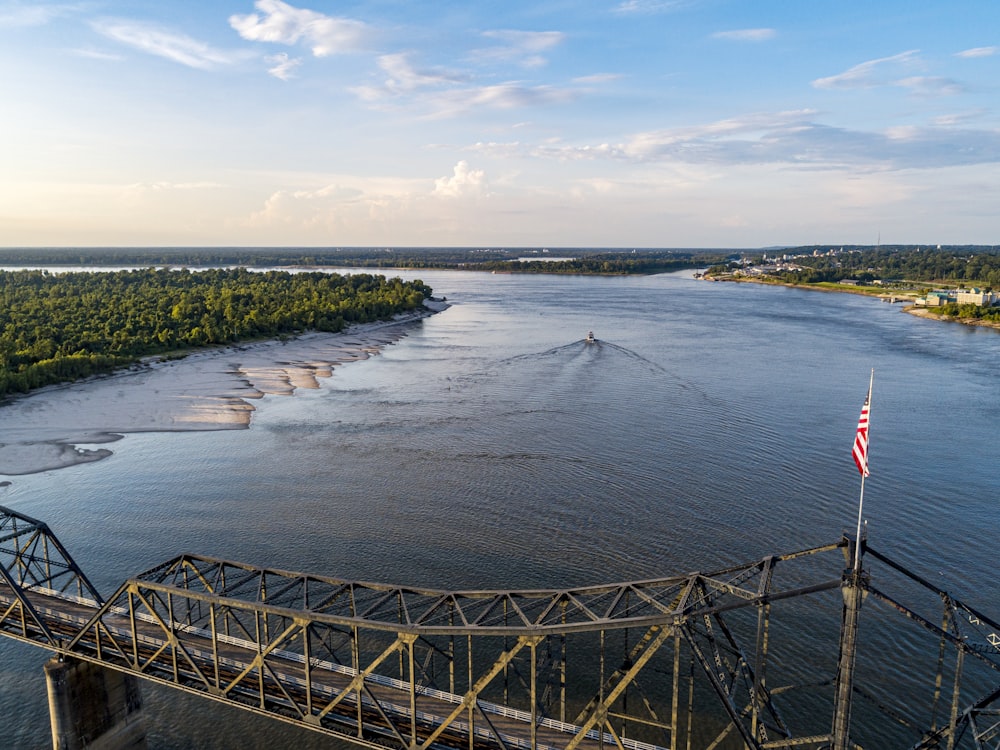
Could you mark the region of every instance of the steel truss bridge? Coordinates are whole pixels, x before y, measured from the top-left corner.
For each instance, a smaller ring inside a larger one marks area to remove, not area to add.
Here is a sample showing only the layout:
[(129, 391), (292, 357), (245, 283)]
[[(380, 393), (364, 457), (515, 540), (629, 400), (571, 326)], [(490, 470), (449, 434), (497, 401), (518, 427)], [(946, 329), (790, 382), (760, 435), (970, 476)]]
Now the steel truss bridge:
[(725, 748), (1000, 748), (1000, 625), (862, 542), (863, 564), (853, 568), (854, 542), (849, 539), (711, 572), (563, 590), (499, 591), (442, 591), (357, 582), (268, 569), (202, 556), (182, 555), (128, 580), (105, 600), (45, 524), (0, 506), (0, 634), (53, 651), (62, 658), (83, 660), (373, 748), (409, 750), (681, 750)]

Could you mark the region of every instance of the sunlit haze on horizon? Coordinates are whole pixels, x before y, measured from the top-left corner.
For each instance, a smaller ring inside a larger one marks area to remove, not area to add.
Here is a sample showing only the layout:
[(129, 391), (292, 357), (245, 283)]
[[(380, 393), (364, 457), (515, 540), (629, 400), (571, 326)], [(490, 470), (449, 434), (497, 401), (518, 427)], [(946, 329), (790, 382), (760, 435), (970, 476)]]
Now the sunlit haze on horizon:
[(809, 0), (655, 0), (460, 2), (213, 0), (154, 3), (126, 0), (0, 1), (0, 246), (221, 246), (755, 247), (817, 243), (994, 244), (1000, 235), (1000, 3), (977, 0)]

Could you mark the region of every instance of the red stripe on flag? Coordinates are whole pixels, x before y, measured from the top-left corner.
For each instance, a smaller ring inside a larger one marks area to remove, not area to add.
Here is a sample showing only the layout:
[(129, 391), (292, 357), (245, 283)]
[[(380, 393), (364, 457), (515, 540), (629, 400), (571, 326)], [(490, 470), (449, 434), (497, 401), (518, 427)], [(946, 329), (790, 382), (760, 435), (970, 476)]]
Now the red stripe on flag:
[(865, 477), (869, 476), (868, 457), (868, 442), (869, 412), (870, 392), (864, 403), (859, 420), (852, 453), (855, 462), (861, 475)]

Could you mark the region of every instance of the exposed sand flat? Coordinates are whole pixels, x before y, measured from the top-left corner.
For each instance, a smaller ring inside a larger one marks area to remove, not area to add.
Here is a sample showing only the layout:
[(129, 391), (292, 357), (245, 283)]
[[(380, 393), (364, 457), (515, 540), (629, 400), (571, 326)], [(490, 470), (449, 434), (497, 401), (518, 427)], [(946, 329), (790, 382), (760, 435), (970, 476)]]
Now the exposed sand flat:
[(298, 388), (318, 388), (320, 379), (330, 377), (335, 366), (366, 359), (403, 336), (415, 321), (447, 306), (428, 301), (428, 311), (400, 316), (393, 321), (360, 325), (340, 334), (310, 333), (294, 339), (261, 342), (195, 352), (179, 360), (150, 360), (137, 368), (81, 382), (42, 389), (0, 405), (0, 474), (23, 475), (99, 460), (112, 454), (107, 448), (78, 448), (117, 441), (123, 434), (139, 432), (243, 429), (249, 426), (254, 409), (253, 401), (266, 395), (291, 396)]

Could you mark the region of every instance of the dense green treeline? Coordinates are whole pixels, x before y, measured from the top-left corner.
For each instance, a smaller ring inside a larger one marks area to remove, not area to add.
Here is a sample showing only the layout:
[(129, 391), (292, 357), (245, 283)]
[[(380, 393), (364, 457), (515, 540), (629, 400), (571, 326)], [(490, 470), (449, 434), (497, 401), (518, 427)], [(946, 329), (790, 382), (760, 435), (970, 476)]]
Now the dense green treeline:
[[(0, 248), (0, 264), (49, 266), (68, 265), (97, 265), (118, 267), (141, 266), (188, 266), (305, 267), (309, 266), (432, 269), (454, 269), (529, 273), (638, 274), (702, 267), (726, 258), (727, 251), (645, 250), (633, 251), (586, 248), (562, 248), (550, 251), (535, 249), (431, 248), (94, 248)], [(541, 260), (553, 256), (574, 258), (573, 260), (531, 263), (519, 261), (523, 257)]]
[(601, 253), (570, 259), (526, 262), (515, 260), (496, 260), (482, 261), (477, 265), (477, 269), (501, 272), (524, 273), (588, 274), (645, 274), (660, 273), (691, 268), (699, 268), (718, 259), (717, 255), (676, 254)]
[(976, 320), (985, 322), (1000, 323), (1000, 308), (969, 304), (959, 304), (953, 302), (937, 307), (925, 309), (930, 314), (945, 317), (955, 318), (964, 321)]
[(292, 273), (279, 271), (255, 272), (240, 268), (197, 271), (156, 269), (109, 272), (80, 272), (57, 274), (37, 270), (0, 271), (0, 395), (27, 391), (47, 384), (68, 381), (131, 364), (143, 356), (209, 345), (226, 344), (251, 338), (278, 336), (308, 330), (339, 332), (348, 324), (384, 319), (401, 312), (420, 308), (432, 290), (421, 282), (409, 282), (367, 274), (343, 275), (318, 272)]

